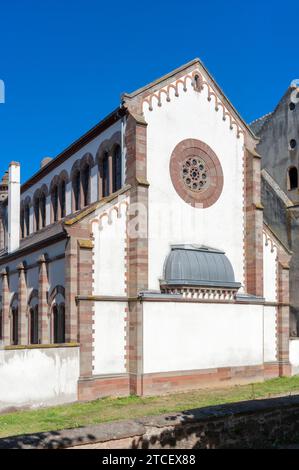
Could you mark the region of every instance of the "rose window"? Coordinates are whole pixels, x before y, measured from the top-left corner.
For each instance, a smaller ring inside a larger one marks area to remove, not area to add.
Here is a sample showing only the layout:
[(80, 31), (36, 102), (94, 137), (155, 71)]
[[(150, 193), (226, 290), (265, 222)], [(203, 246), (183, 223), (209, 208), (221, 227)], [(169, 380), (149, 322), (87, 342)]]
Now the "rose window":
[(183, 163), (182, 168), (182, 178), (186, 186), (193, 191), (199, 191), (208, 187), (208, 178), (206, 166), (205, 162), (200, 158), (196, 156), (192, 156), (187, 158)]

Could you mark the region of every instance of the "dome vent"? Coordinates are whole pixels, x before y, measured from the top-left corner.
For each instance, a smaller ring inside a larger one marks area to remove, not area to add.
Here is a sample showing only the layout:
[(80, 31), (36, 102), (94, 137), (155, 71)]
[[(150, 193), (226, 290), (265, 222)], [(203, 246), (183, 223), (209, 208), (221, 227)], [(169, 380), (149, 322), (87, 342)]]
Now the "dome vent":
[(161, 282), (161, 290), (166, 291), (177, 288), (213, 288), (226, 289), (236, 291), (241, 287), (241, 284), (235, 281), (234, 271), (230, 262), (223, 251), (203, 246), (198, 247), (191, 245), (177, 245), (172, 247), (171, 251), (165, 262), (164, 269), (164, 278)]

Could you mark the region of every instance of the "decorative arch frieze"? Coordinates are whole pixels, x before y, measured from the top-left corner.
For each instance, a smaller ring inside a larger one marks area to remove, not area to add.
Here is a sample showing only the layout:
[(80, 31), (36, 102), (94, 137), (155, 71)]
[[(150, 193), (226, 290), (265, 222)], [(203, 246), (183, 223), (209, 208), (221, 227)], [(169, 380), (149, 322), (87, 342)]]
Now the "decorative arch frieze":
[(278, 261), (278, 256), (280, 248), (278, 244), (279, 243), (276, 243), (273, 236), (264, 228), (263, 230), (264, 242), (266, 247), (270, 245), (270, 249), (271, 253), (274, 253), (276, 249), (276, 261)]
[(167, 85), (167, 86), (145, 96), (143, 100), (143, 104), (146, 103), (150, 112), (154, 110), (154, 104), (157, 104), (158, 108), (162, 106), (162, 95), (166, 95), (166, 102), (171, 102), (170, 90), (174, 90), (174, 95), (177, 99), (180, 95), (181, 91), (186, 92), (188, 91), (188, 86), (190, 86), (196, 91), (200, 93), (206, 86), (207, 90), (207, 100), (210, 102), (214, 101), (214, 108), (217, 113), (222, 107), (222, 117), (223, 121), (229, 120), (229, 124), (231, 131), (235, 126), (237, 133), (237, 137), (238, 139), (242, 133), (245, 137), (245, 132), (235, 119), (233, 115), (225, 106), (220, 99), (217, 93), (211, 84), (205, 80), (203, 76), (199, 70), (194, 70), (193, 72), (185, 75), (185, 76), (178, 79), (174, 82)]
[(90, 232), (91, 236), (93, 234), (93, 230), (94, 226), (98, 226), (99, 230), (103, 230), (103, 221), (105, 218), (110, 225), (113, 221), (113, 217), (112, 216), (114, 211), (115, 211), (118, 219), (122, 217), (122, 212), (120, 207), (125, 206), (126, 210), (124, 211), (127, 213), (129, 205), (128, 201), (126, 200), (122, 200), (108, 209), (101, 213), (101, 214), (94, 218), (89, 222)]

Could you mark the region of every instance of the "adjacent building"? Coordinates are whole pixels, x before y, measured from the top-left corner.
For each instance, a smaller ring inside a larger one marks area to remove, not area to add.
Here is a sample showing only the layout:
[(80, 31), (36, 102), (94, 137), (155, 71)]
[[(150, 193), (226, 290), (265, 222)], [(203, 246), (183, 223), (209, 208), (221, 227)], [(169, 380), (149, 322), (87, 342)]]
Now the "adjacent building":
[(290, 262), (290, 334), (293, 338), (299, 336), (299, 291), (298, 287), (299, 279), (299, 197), (298, 175), (299, 155), (299, 95), (297, 86), (290, 86), (276, 107), (274, 111), (253, 122), (251, 127), (260, 140), (257, 149), (262, 158), (262, 203), (264, 207), (264, 221), (267, 225), (279, 238), (285, 247), (292, 255)]

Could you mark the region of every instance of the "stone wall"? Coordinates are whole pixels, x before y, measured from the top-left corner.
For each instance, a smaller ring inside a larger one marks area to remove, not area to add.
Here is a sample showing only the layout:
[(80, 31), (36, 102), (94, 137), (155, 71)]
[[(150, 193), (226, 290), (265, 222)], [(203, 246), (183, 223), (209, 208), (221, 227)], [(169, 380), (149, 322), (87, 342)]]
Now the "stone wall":
[(299, 396), (288, 397), (251, 401), (191, 410), (181, 413), (164, 415), (129, 421), (125, 421), (63, 431), (50, 432), (31, 435), (11, 437), (0, 439), (0, 448), (60, 448), (112, 449), (195, 449), (232, 448), (270, 448), (280, 446), (285, 442), (299, 441)]

